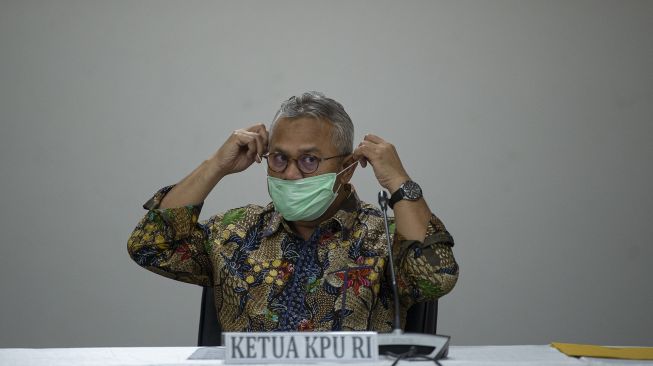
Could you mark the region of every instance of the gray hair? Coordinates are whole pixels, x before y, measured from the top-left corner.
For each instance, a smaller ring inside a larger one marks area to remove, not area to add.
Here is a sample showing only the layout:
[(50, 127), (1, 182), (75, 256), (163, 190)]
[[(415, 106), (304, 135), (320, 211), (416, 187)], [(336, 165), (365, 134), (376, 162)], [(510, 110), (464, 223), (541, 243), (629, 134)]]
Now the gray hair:
[(270, 127), (271, 134), (275, 124), (279, 119), (286, 118), (290, 118), (311, 117), (320, 120), (327, 120), (333, 125), (332, 142), (340, 154), (349, 154), (353, 152), (353, 140), (354, 130), (353, 123), (341, 104), (319, 92), (311, 91), (306, 92), (299, 96), (293, 96), (283, 102), (274, 117)]

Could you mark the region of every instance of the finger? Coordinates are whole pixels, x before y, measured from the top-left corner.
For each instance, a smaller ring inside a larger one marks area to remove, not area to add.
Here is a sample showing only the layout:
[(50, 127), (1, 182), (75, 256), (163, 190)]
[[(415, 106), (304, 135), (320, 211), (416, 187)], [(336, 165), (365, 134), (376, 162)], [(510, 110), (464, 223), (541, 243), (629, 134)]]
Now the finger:
[[(265, 139), (262, 133), (253, 132), (244, 130), (240, 131), (240, 133), (246, 143), (240, 146), (248, 145), (248, 154), (251, 149), (254, 155), (251, 155), (251, 158), (255, 156), (255, 160), (259, 163), (261, 162), (261, 155), (265, 154), (267, 150), (267, 145), (264, 139)], [(254, 144), (250, 145), (253, 140)]]
[(251, 127), (244, 132), (248, 135), (256, 139), (257, 143), (256, 144), (256, 150), (257, 160), (260, 164), (261, 160), (260, 156), (264, 154), (268, 151), (268, 132), (264, 124), (260, 123)]
[(258, 123), (256, 124), (251, 126), (245, 129), (246, 131), (259, 133), (260, 132), (264, 130), (265, 130), (265, 125), (262, 123)]
[(258, 159), (257, 150), (257, 142), (255, 138), (252, 138), (248, 144), (247, 145), (247, 156), (249, 159), (256, 160)]
[(236, 145), (240, 147), (246, 146), (249, 141), (249, 137), (244, 133), (244, 130), (235, 130), (232, 135), (235, 140)]
[(364, 137), (364, 141), (369, 141), (377, 144), (386, 142), (385, 140), (378, 136), (373, 134), (366, 134)]
[(255, 137), (256, 145), (256, 161), (261, 164), (261, 157), (264, 153), (264, 147), (263, 136), (259, 133), (257, 133)]
[(268, 152), (269, 146), (268, 148), (269, 142), (269, 133), (267, 129), (263, 125), (263, 129), (259, 131), (259, 133), (262, 137), (262, 141), (263, 149), (261, 152), (261, 155), (265, 154)]
[(357, 148), (352, 152), (352, 159), (357, 160), (359, 160), (364, 157), (364, 155), (361, 148), (361, 144), (359, 144)]
[(236, 142), (238, 146), (242, 147), (246, 146), (254, 139), (255, 135), (255, 134), (245, 130), (236, 130), (233, 135), (236, 139)]
[(236, 138), (236, 142), (237, 146), (241, 149), (241, 153), (244, 152), (248, 160), (255, 160), (258, 158), (257, 153), (257, 144), (255, 136), (250, 134), (247, 131), (241, 130), (235, 134)]
[(378, 144), (373, 142), (367, 141), (362, 141), (357, 149), (359, 149), (360, 153), (363, 154), (369, 161), (376, 159), (380, 152), (382, 147)]
[(261, 162), (261, 156), (263, 153), (263, 136), (259, 133), (246, 131), (247, 136), (252, 139), (247, 142), (248, 154), (251, 150), (251, 155), (247, 154), (259, 163)]
[(260, 144), (257, 147), (257, 155), (260, 157), (256, 160), (260, 163), (261, 161), (260, 156), (265, 154), (268, 149), (268, 141), (269, 135), (264, 123), (259, 123), (254, 125), (247, 128), (246, 131), (260, 135), (260, 139), (257, 137), (258, 140), (260, 140)]
[(367, 159), (363, 150), (363, 148), (362, 143), (353, 151), (352, 156), (354, 160), (358, 160), (360, 163), (362, 168), (366, 168), (368, 160)]
[(256, 124), (257, 129), (253, 131), (249, 132), (256, 135), (256, 137), (260, 142), (260, 147), (257, 152), (261, 155), (267, 152), (267, 148), (269, 135), (265, 125), (261, 124), (257, 125)]

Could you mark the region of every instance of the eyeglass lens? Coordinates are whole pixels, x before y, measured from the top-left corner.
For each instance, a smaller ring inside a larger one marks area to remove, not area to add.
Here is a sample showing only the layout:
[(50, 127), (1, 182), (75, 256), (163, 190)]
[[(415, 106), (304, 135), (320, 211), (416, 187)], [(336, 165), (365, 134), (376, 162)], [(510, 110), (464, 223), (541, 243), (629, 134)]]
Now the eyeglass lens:
[[(321, 159), (309, 154), (303, 154), (297, 159), (296, 159), (299, 170), (306, 174), (312, 173), (317, 170)], [(276, 172), (281, 172), (286, 169), (289, 159), (286, 155), (279, 153), (273, 153), (268, 155), (268, 165), (270, 169)]]

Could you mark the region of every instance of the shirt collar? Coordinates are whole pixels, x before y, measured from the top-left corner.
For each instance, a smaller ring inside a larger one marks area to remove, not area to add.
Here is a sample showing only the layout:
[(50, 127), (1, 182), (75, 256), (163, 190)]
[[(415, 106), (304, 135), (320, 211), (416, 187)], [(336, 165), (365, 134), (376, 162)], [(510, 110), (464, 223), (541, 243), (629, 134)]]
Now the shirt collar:
[[(355, 223), (357, 215), (361, 207), (361, 202), (357, 195), (353, 186), (347, 183), (343, 185), (343, 190), (347, 197), (341, 204), (338, 210), (333, 216), (323, 221), (320, 226), (325, 227), (334, 224), (347, 233), (349, 232)], [(292, 232), (292, 230), (286, 221), (279, 212), (275, 211), (273, 203), (269, 203), (265, 208), (266, 214), (270, 215), (266, 225), (262, 232), (263, 237), (267, 237), (272, 235), (282, 226), (287, 232)]]

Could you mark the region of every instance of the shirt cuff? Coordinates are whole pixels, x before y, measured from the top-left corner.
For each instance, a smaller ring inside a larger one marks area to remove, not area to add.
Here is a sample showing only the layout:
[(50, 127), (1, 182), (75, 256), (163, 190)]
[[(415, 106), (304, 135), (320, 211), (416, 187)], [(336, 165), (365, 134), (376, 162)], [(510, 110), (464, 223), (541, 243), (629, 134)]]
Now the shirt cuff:
[(172, 208), (159, 208), (162, 200), (166, 195), (175, 185), (171, 185), (162, 188), (155, 193), (143, 206), (143, 208), (150, 211), (148, 218), (153, 221), (157, 221), (161, 222), (167, 226), (172, 230), (174, 240), (178, 240), (186, 237), (191, 234), (198, 221), (199, 215), (203, 206), (203, 202), (199, 204)]

